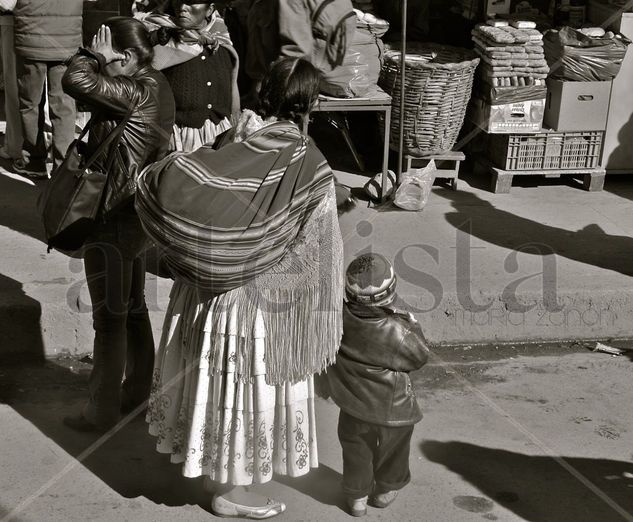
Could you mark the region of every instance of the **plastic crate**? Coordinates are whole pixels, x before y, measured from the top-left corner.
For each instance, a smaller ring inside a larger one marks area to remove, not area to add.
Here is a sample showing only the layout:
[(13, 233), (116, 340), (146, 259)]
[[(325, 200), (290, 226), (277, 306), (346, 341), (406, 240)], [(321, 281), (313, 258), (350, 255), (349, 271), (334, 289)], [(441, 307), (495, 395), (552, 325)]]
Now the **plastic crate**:
[(599, 166), (604, 132), (600, 131), (588, 131), (584, 132), (551, 132), (535, 134), (490, 135), (490, 159), (493, 164), (501, 169), (511, 171), (592, 169)]

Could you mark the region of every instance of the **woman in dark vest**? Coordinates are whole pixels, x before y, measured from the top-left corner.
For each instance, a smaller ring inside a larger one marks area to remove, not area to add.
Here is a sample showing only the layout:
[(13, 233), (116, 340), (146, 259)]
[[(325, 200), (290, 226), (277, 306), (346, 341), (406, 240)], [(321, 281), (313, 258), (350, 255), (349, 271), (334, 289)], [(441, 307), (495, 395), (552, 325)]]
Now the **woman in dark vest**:
[(232, 46), (226, 26), (211, 2), (203, 0), (175, 0), (164, 9), (156, 8), (150, 12), (136, 12), (135, 16), (143, 22), (152, 33), (155, 44), (154, 66), (165, 74), (173, 90), (177, 109), (174, 131), (170, 144), (171, 150), (192, 151), (207, 143), (212, 143), (217, 136), (231, 127), (230, 117), (239, 111), (239, 96), (237, 85), (238, 57)]

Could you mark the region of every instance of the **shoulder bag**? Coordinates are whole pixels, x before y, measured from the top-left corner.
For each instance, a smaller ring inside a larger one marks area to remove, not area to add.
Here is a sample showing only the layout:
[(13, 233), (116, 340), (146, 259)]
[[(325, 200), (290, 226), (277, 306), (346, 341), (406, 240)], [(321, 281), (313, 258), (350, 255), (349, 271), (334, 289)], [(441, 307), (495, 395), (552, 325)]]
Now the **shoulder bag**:
[(133, 110), (133, 105), (123, 119), (101, 143), (86, 162), (79, 151), (80, 144), (94, 120), (92, 119), (87, 123), (78, 139), (71, 145), (62, 164), (52, 173), (50, 181), (38, 199), (38, 207), (44, 227), (49, 253), (52, 248), (68, 251), (78, 250), (85, 242), (93, 228), (104, 197), (107, 179), (115, 157), (114, 153), (108, 158), (104, 171), (92, 169), (92, 165), (111, 143), (115, 143), (115, 150)]

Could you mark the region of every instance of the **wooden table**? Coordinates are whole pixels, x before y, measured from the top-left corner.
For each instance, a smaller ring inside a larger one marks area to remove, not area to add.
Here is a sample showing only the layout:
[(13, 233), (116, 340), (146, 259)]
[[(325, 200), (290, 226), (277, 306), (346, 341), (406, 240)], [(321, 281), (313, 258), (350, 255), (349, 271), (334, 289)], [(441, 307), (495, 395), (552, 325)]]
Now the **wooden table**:
[[(384, 137), (382, 171), (382, 184), (381, 191), (384, 196), (388, 173), (389, 145), (389, 132), (391, 121), (391, 97), (378, 87), (375, 91), (370, 93), (366, 96), (358, 98), (337, 98), (324, 95), (320, 95), (316, 106), (312, 112), (338, 112), (371, 111), (384, 112)], [(307, 119), (304, 123), (303, 133), (307, 135), (308, 127), (308, 123)], [(342, 128), (345, 138), (350, 144), (349, 136)], [(355, 153), (354, 149), (351, 150)]]

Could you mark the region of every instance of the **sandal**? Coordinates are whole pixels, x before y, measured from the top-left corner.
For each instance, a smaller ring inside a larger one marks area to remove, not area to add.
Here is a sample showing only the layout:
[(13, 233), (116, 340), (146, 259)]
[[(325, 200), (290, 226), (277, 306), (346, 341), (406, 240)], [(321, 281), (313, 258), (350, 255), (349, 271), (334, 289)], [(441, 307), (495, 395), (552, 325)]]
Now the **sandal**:
[(237, 517), (250, 519), (261, 520), (274, 517), (282, 513), (286, 510), (286, 505), (282, 502), (276, 501), (270, 498), (265, 506), (248, 506), (235, 503), (228, 500), (219, 494), (213, 497), (211, 509), (216, 516), (227, 517)]

